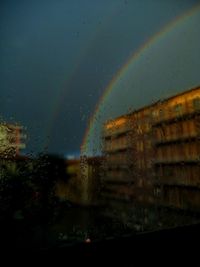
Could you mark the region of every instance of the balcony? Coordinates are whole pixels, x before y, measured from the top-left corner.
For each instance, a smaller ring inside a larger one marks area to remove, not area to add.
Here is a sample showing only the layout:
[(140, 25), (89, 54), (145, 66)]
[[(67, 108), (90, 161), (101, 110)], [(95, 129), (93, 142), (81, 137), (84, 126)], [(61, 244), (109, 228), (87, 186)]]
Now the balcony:
[(116, 184), (121, 183), (119, 184), (133, 183), (134, 181), (133, 177), (133, 173), (127, 169), (122, 169), (118, 170), (114, 169), (110, 169), (106, 171), (106, 176), (101, 180), (104, 182), (112, 184)]
[(192, 101), (184, 102), (180, 104), (175, 105), (171, 107), (169, 107), (161, 106), (160, 109), (154, 111), (152, 118), (152, 123), (154, 126), (163, 123), (168, 123), (176, 120), (183, 119), (199, 114), (200, 114), (200, 104), (194, 101), (198, 99), (196, 98)]
[(155, 180), (155, 184), (164, 185), (173, 186), (177, 186), (189, 188), (199, 188), (200, 190), (200, 181), (196, 180), (196, 181), (193, 180), (189, 177), (185, 178), (173, 176), (174, 177), (163, 176), (165, 175), (159, 177), (159, 178)]
[(170, 124), (158, 125), (154, 127), (154, 144), (161, 144), (173, 142), (181, 142), (189, 140), (194, 140), (199, 138), (200, 136), (200, 119), (198, 118), (185, 120), (183, 121), (175, 122)]
[(188, 159), (183, 157), (181, 158), (182, 157), (172, 158), (158, 158), (153, 160), (153, 163), (157, 165), (168, 165), (183, 164), (196, 163), (200, 163), (200, 156), (198, 157), (192, 157), (188, 158)]
[(109, 141), (106, 143), (104, 145), (103, 151), (105, 152), (109, 152), (113, 153), (111, 152), (125, 151), (131, 148), (132, 148), (132, 146), (131, 142), (128, 142), (130, 141), (126, 139), (128, 138), (123, 138), (122, 140), (118, 139), (116, 139)]
[(103, 131), (103, 135), (104, 137), (115, 136), (121, 135), (126, 133), (130, 131), (131, 131), (131, 126), (129, 122), (127, 121), (126, 121), (122, 124), (118, 125), (118, 124), (114, 122), (109, 126), (109, 124), (104, 127)]
[(196, 133), (192, 133), (189, 135), (186, 134), (181, 136), (176, 135), (178, 136), (173, 135), (175, 136), (170, 136), (163, 138), (159, 138), (155, 139), (154, 143), (156, 146), (163, 145), (161, 144), (165, 145), (173, 143), (183, 143), (187, 141), (193, 141), (200, 138), (200, 135)]

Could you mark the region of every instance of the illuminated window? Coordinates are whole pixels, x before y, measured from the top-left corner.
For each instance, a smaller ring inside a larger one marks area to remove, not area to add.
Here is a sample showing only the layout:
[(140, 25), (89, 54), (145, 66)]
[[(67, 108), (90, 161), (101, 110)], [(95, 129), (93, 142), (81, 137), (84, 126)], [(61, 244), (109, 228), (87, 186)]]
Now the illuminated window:
[(159, 115), (159, 110), (153, 110), (152, 112), (152, 116), (153, 118), (157, 118)]
[(142, 134), (143, 133), (141, 125), (138, 125), (137, 128), (137, 132), (138, 134)]

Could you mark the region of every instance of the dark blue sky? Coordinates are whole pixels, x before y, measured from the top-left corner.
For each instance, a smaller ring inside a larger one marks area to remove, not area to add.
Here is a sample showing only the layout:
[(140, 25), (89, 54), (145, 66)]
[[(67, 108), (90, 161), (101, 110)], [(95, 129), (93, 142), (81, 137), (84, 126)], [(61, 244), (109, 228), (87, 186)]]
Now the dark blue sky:
[[(130, 56), (134, 52), (152, 36), (168, 23), (200, 2), (193, 0), (170, 0), (166, 1), (154, 0), (62, 0), (38, 0), (32, 1), (10, 0), (0, 2), (0, 114), (5, 121), (16, 121), (26, 126), (29, 139), (27, 143), (27, 152), (41, 152), (47, 145), (50, 152), (66, 154), (78, 153), (90, 116), (94, 113), (95, 106), (107, 85), (114, 75), (123, 65)], [(161, 83), (154, 92), (155, 99), (157, 91), (160, 98)], [(138, 100), (138, 105), (142, 105), (146, 102)], [(192, 77), (187, 85), (193, 85)], [(146, 78), (151, 78), (146, 72)], [(124, 112), (122, 108), (118, 113)], [(182, 78), (187, 80), (187, 76)], [(109, 108), (107, 114), (109, 118)]]

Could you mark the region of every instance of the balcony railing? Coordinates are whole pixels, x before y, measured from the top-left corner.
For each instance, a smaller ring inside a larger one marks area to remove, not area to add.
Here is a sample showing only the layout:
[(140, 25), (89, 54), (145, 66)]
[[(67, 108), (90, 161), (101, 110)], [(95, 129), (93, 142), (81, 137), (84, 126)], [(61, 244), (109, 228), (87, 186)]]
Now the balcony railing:
[(131, 142), (128, 142), (130, 141), (126, 139), (120, 140), (116, 139), (112, 141), (110, 141), (104, 144), (104, 146), (103, 151), (106, 152), (110, 152), (114, 151), (125, 150), (131, 148), (132, 146)]
[(152, 116), (152, 124), (155, 125), (162, 123), (165, 123), (173, 120), (182, 118), (196, 114), (199, 114), (200, 112), (200, 107), (194, 107), (193, 103), (191, 102), (184, 104), (183, 105), (181, 110), (176, 110), (175, 107), (166, 108), (164, 107), (162, 108), (162, 112), (159, 112), (159, 111)]
[(191, 179), (190, 177), (186, 177), (186, 178), (180, 176), (180, 177), (175, 176), (171, 177), (169, 177), (164, 175), (155, 180), (155, 184), (164, 185), (179, 186), (188, 187), (192, 187), (199, 188), (200, 190), (200, 181), (198, 179), (196, 180)]
[(110, 136), (114, 136), (129, 132), (131, 129), (130, 125), (126, 124), (124, 125), (118, 126), (106, 129), (105, 127), (103, 131), (103, 136), (105, 137)]

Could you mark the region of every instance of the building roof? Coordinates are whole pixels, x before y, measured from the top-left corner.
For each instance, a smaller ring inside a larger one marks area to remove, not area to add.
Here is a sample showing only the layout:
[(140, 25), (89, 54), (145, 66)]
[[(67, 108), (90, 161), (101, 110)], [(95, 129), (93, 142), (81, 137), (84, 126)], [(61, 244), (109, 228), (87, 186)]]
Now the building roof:
[(163, 103), (168, 102), (168, 101), (173, 99), (179, 96), (182, 96), (186, 94), (190, 93), (199, 89), (200, 89), (200, 85), (189, 89), (186, 91), (184, 91), (169, 97), (165, 99), (159, 100), (153, 103), (142, 107), (129, 113), (121, 115), (121, 116), (116, 117), (113, 119), (111, 119), (105, 122), (104, 125), (105, 125), (116, 120), (123, 118), (127, 118), (127, 116), (130, 116), (137, 113), (142, 111), (146, 109), (147, 109), (154, 107), (160, 103)]

